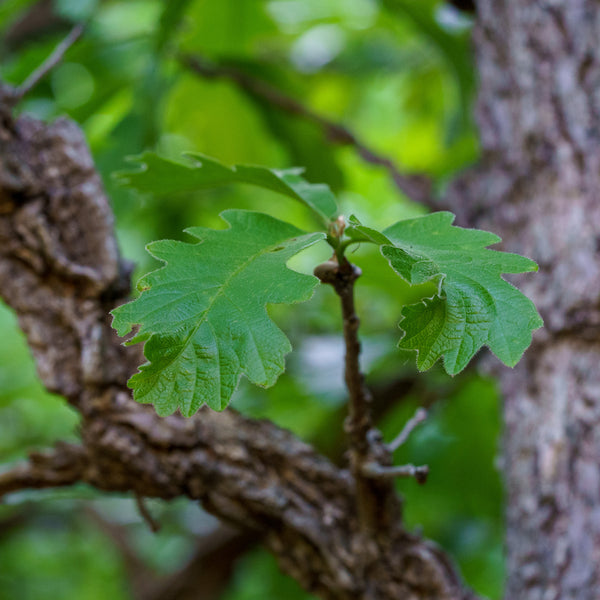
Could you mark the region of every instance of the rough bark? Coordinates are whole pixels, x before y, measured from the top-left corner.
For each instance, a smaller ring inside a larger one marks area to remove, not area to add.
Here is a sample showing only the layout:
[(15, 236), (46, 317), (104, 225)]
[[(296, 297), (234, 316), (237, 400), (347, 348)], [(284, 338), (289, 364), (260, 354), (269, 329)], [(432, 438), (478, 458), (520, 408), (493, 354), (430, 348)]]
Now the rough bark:
[[(405, 532), (399, 522), (366, 540), (358, 525), (354, 482), (349, 472), (333, 465), (309, 446), (269, 422), (248, 419), (231, 410), (219, 414), (205, 410), (189, 420), (178, 416), (158, 418), (151, 407), (133, 403), (125, 382), (140, 361), (139, 349), (123, 346), (110, 327), (108, 310), (126, 298), (130, 268), (120, 259), (113, 233), (112, 214), (79, 128), (65, 119), (49, 125), (24, 117), (14, 120), (7, 109), (0, 111), (0, 294), (16, 313), (34, 355), (41, 380), (51, 391), (61, 394), (82, 414), (81, 446), (60, 445), (52, 452), (37, 455), (27, 464), (0, 475), (0, 496), (15, 489), (85, 482), (103, 490), (122, 491), (167, 499), (183, 496), (200, 501), (206, 509), (227, 522), (261, 533), (266, 546), (274, 553), (283, 569), (310, 591), (325, 599), (354, 599), (459, 600), (473, 597), (460, 581), (447, 558), (431, 543)], [(366, 565), (363, 559), (366, 542), (373, 559)]]
[(540, 264), (540, 273), (518, 281), (524, 291), (535, 301), (545, 320), (545, 328), (534, 335), (534, 345), (514, 370), (500, 369), (499, 374), (504, 397), (504, 431), (503, 463), (508, 495), (507, 523), (508, 573), (507, 600), (593, 600), (600, 595), (600, 286), (600, 169), (600, 4), (594, 0), (478, 0), (478, 20), (474, 36), (480, 79), (478, 115), (483, 151), (483, 163), (456, 182), (450, 197), (463, 223), (497, 231), (504, 239), (504, 248), (533, 257)]
[[(151, 410), (133, 404), (123, 383), (140, 357), (118, 345), (106, 321), (106, 311), (125, 294), (128, 268), (119, 261), (111, 230), (110, 213), (80, 135), (74, 126), (62, 121), (48, 128), (25, 118), (16, 123), (5, 115), (0, 132), (0, 290), (19, 315), (47, 387), (66, 396), (83, 414), (83, 449), (46, 459), (58, 470), (47, 470), (35, 485), (79, 478), (103, 489), (134, 490), (141, 494), (168, 498), (180, 495), (202, 500), (207, 508), (225, 520), (266, 531), (265, 540), (286, 570), (323, 598), (459, 598), (467, 596), (440, 553), (397, 528), (376, 545), (382, 560), (370, 573), (360, 573), (353, 550), (359, 542), (351, 478), (286, 433), (268, 423), (249, 421), (231, 411), (218, 416), (207, 412), (192, 420), (156, 418)], [(448, 196), (462, 223), (491, 229), (503, 235), (505, 249), (529, 255), (540, 263), (540, 273), (518, 282), (539, 307), (546, 322), (521, 364), (513, 370), (497, 369), (505, 398), (504, 468), (508, 492), (508, 600), (593, 600), (600, 590), (600, 346), (599, 178), (600, 156), (600, 6), (593, 0), (479, 0), (475, 39), (480, 81), (478, 113), (483, 153), (482, 163), (457, 181)], [(9, 474), (0, 479), (0, 493), (15, 485)], [(374, 590), (364, 586), (365, 581), (377, 582)]]

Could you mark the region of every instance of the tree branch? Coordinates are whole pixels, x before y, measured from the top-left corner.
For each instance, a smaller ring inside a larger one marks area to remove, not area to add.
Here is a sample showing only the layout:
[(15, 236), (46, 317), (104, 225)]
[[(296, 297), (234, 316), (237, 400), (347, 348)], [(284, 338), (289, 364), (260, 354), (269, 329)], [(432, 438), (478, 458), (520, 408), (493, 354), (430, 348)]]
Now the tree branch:
[(471, 598), (445, 557), (434, 545), (404, 531), (398, 519), (374, 539), (373, 559), (366, 570), (360, 554), (364, 539), (356, 517), (356, 498), (352, 478), (289, 433), (271, 423), (248, 419), (231, 410), (218, 414), (205, 409), (193, 418), (158, 417), (150, 407), (133, 402), (125, 382), (143, 360), (137, 347), (124, 347), (110, 326), (108, 311), (128, 297), (130, 267), (120, 259), (114, 236), (111, 211), (79, 128), (63, 119), (49, 125), (27, 118), (13, 119), (5, 107), (0, 120), (0, 290), (3, 298), (15, 311), (36, 360), (39, 376), (48, 389), (65, 397), (82, 414), (81, 433), (85, 461), (80, 471), (55, 469), (56, 477), (27, 478), (30, 471), (18, 471), (18, 485), (5, 478), (5, 492), (27, 485), (54, 484), (80, 480), (103, 490), (136, 492), (142, 496), (170, 499), (182, 496), (201, 501), (207, 510), (225, 521), (263, 534), (264, 543), (277, 557), (283, 570), (297, 579), (308, 590), (324, 599), (393, 598), (451, 600)]
[(84, 476), (85, 450), (79, 446), (63, 443), (58, 443), (53, 451), (42, 453), (30, 453), (28, 462), (20, 464), (14, 468), (0, 474), (0, 498), (7, 494), (26, 489), (39, 489), (68, 486), (82, 480)]
[(40, 81), (61, 61), (69, 48), (77, 41), (84, 31), (84, 26), (81, 24), (74, 26), (68, 35), (57, 45), (55, 49), (50, 55), (34, 72), (30, 74), (26, 81), (15, 90), (14, 100), (19, 101), (33, 89), (37, 86)]
[(39, 0), (32, 5), (3, 35), (2, 46), (9, 51), (14, 51), (32, 40), (38, 40), (46, 35), (68, 30), (71, 24), (68, 20), (58, 15), (52, 0)]
[(393, 453), (405, 443), (414, 429), (427, 418), (427, 412), (423, 407), (419, 407), (412, 418), (407, 421), (404, 427), (395, 439), (388, 444), (389, 451)]
[(354, 284), (362, 272), (344, 258), (333, 270), (322, 272), (318, 266), (314, 271), (324, 283), (330, 283), (340, 299), (343, 321), (343, 331), (345, 343), (345, 381), (349, 396), (349, 414), (345, 427), (349, 439), (351, 468), (356, 484), (357, 505), (360, 525), (363, 531), (370, 536), (386, 529), (399, 518), (399, 507), (396, 502), (394, 488), (388, 483), (375, 482), (364, 474), (364, 465), (371, 462), (387, 464), (391, 464), (391, 455), (382, 443), (380, 433), (373, 427), (371, 411), (372, 397), (364, 381), (364, 377), (360, 369), (360, 343), (358, 339), (358, 330), (360, 322), (355, 310), (354, 295)]
[(363, 466), (363, 474), (368, 477), (375, 479), (384, 479), (405, 478), (414, 477), (420, 485), (426, 483), (429, 472), (429, 467), (425, 465), (423, 466), (415, 466), (411, 464), (396, 466), (384, 467), (376, 463), (368, 463)]
[(386, 170), (397, 188), (410, 199), (433, 209), (439, 208), (433, 196), (431, 179), (424, 175), (407, 175), (401, 172), (391, 159), (374, 151), (361, 141), (354, 133), (344, 126), (329, 120), (313, 111), (294, 98), (285, 94), (278, 89), (232, 66), (213, 63), (200, 56), (185, 55), (179, 58), (183, 65), (201, 77), (208, 79), (224, 78), (230, 80), (248, 94), (277, 109), (314, 124), (322, 130), (324, 137), (333, 144), (353, 146), (361, 158), (369, 164), (382, 167)]
[(139, 493), (135, 493), (134, 495), (136, 506), (141, 517), (145, 521), (149, 528), (153, 533), (157, 533), (161, 528), (160, 523), (156, 521), (147, 507), (144, 501), (144, 499)]

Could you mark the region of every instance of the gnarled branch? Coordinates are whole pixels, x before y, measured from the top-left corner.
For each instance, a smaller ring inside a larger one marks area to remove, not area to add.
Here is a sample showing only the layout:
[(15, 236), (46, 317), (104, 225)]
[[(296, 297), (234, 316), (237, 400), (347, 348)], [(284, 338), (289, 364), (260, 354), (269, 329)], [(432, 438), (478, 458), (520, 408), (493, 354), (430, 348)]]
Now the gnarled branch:
[(276, 555), (282, 568), (312, 592), (325, 599), (395, 598), (443, 600), (471, 598), (445, 556), (431, 543), (405, 532), (398, 521), (371, 539), (376, 559), (365, 572), (358, 568), (362, 537), (355, 512), (355, 496), (352, 474), (338, 468), (289, 433), (268, 422), (248, 419), (231, 410), (219, 414), (205, 410), (189, 420), (178, 416), (158, 418), (152, 408), (134, 403), (125, 383), (142, 359), (137, 348), (123, 346), (110, 327), (108, 311), (128, 296), (130, 267), (120, 258), (113, 233), (112, 214), (79, 128), (64, 119), (49, 125), (24, 117), (16, 120), (4, 109), (0, 123), (0, 290), (5, 301), (15, 310), (37, 362), (38, 374), (47, 388), (66, 397), (82, 415), (81, 432), (85, 463), (77, 478), (102, 490), (123, 491), (168, 499), (182, 496), (201, 501), (206, 509), (221, 519), (261, 533), (266, 546)]
[(83, 447), (64, 443), (58, 443), (54, 450), (42, 453), (38, 452), (30, 453), (28, 461), (0, 474), (0, 499), (7, 494), (25, 489), (39, 489), (69, 486), (82, 480), (84, 476), (85, 462), (86, 455)]

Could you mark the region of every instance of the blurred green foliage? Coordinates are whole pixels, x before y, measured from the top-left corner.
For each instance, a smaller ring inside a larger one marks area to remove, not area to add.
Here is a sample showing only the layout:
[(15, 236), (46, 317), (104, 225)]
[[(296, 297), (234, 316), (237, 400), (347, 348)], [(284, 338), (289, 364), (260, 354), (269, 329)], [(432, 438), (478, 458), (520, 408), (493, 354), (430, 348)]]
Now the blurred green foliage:
[[(247, 93), (229, 79), (203, 79), (181, 66), (177, 56), (190, 52), (267, 82), (326, 118), (344, 124), (371, 149), (392, 159), (403, 171), (429, 173), (440, 191), (455, 172), (477, 159), (477, 143), (470, 116), (473, 97), (473, 69), (468, 44), (469, 20), (439, 0), (66, 0), (39, 3), (32, 0), (6, 0), (0, 6), (1, 78), (14, 85), (24, 81), (68, 32), (70, 22), (87, 21), (86, 33), (58, 66), (21, 104), (18, 110), (48, 121), (66, 114), (84, 129), (116, 214), (117, 233), (124, 255), (138, 263), (138, 275), (156, 266), (143, 247), (158, 238), (187, 239), (182, 230), (190, 225), (221, 226), (217, 213), (226, 208), (253, 208), (307, 227), (311, 218), (302, 206), (244, 186), (166, 197), (138, 196), (119, 187), (110, 175), (126, 166), (125, 157), (149, 149), (178, 160), (186, 150), (202, 152), (229, 163), (250, 163), (279, 168), (305, 166), (308, 180), (328, 183), (341, 198), (344, 214), (355, 214), (366, 224), (377, 228), (426, 211), (399, 193), (385, 170), (365, 163), (351, 146), (333, 145), (321, 128)], [(468, 582), (481, 594), (500, 599), (502, 591), (502, 488), (494, 463), (500, 426), (495, 385), (471, 371), (451, 381), (437, 368), (421, 377), (418, 391), (391, 404), (380, 424), (391, 440), (420, 403), (433, 401), (430, 417), (398, 453), (397, 462), (428, 463), (432, 469), (429, 482), (422, 488), (410, 479), (399, 483), (407, 525), (438, 541), (457, 559)], [(160, 574), (176, 572), (193, 552), (195, 538), (215, 524), (187, 501), (150, 504), (164, 529), (154, 537), (137, 515), (132, 500), (75, 488), (66, 492), (14, 494), (0, 511), (0, 599), (76, 600), (132, 598), (124, 556), (100, 522), (114, 523), (125, 532), (143, 563)], [(251, 415), (270, 418), (323, 448), (336, 451), (344, 402), (339, 312), (333, 291), (323, 288), (304, 306), (270, 308), (297, 350), (288, 357), (288, 370), (275, 387), (264, 391), (242, 384), (233, 405)], [(43, 392), (22, 335), (10, 310), (0, 306), (0, 459), (5, 467), (34, 447), (41, 448), (58, 439), (77, 439), (77, 417), (61, 399)], [(414, 374), (414, 359), (403, 356), (395, 349), (400, 308), (432, 291), (426, 286), (408, 289), (374, 248), (360, 248), (352, 256), (364, 272), (357, 290), (368, 382), (375, 386)], [(308, 598), (294, 583), (279, 573), (274, 560), (262, 550), (253, 550), (238, 563), (225, 600)], [(51, 5), (55, 18), (28, 35), (18, 25), (42, 4)], [(312, 249), (293, 260), (292, 267), (307, 273), (323, 259), (322, 250)], [(34, 515), (23, 525), (3, 530), (1, 524), (21, 512)], [(89, 518), (90, 502), (104, 520)]]

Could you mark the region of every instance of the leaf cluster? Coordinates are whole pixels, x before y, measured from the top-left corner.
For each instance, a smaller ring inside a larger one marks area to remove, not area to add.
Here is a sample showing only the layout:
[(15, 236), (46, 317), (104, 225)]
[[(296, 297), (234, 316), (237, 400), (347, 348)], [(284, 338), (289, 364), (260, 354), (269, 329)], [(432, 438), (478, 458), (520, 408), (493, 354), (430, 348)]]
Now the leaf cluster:
[(285, 368), (284, 357), (292, 349), (288, 339), (267, 314), (266, 305), (309, 300), (318, 281), (315, 277), (290, 270), (286, 265), (292, 256), (323, 239), (332, 247), (334, 264), (345, 260), (345, 251), (352, 245), (367, 243), (377, 245), (395, 273), (413, 286), (432, 280), (437, 283), (437, 294), (402, 309), (400, 348), (416, 351), (418, 369), (427, 370), (442, 357), (445, 370), (452, 376), (462, 371), (482, 346), (488, 346), (503, 363), (514, 367), (531, 341), (532, 332), (543, 324), (531, 300), (502, 278), (502, 274), (535, 271), (538, 266), (528, 258), (487, 248), (501, 239), (488, 232), (453, 226), (454, 214), (441, 212), (399, 221), (381, 232), (368, 227), (353, 216), (346, 223), (340, 215), (336, 199), (327, 186), (306, 182), (299, 169), (280, 171), (251, 166), (228, 167), (203, 155), (190, 153), (191, 164), (185, 165), (147, 153), (134, 158), (141, 168), (118, 175), (122, 183), (143, 193), (170, 194), (238, 183), (243, 183), (274, 191), (304, 204), (318, 220), (321, 230), (311, 233), (262, 213), (230, 209), (221, 214), (229, 229), (217, 230), (196, 227), (185, 230), (197, 240), (193, 243), (165, 240), (151, 243), (146, 249), (165, 266), (144, 276), (138, 285), (141, 297), (114, 310), (114, 327), (121, 336), (140, 326), (128, 344), (144, 342), (147, 361), (129, 381), (137, 401), (152, 403), (161, 416), (178, 410), (188, 417), (205, 404), (218, 411), (227, 406), (242, 374), (255, 384), (266, 387), (273, 385)]

